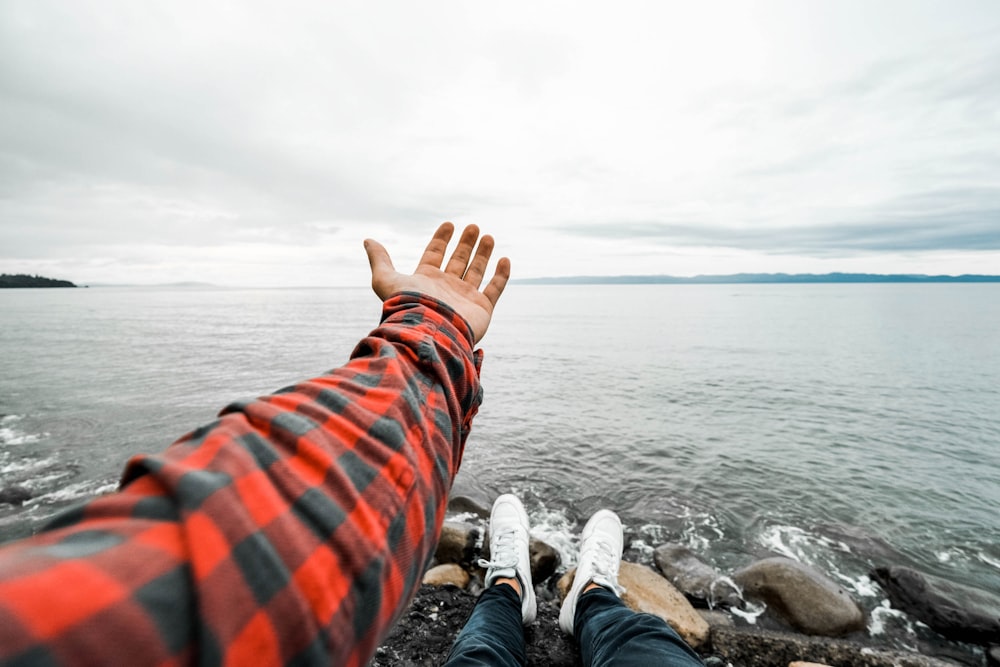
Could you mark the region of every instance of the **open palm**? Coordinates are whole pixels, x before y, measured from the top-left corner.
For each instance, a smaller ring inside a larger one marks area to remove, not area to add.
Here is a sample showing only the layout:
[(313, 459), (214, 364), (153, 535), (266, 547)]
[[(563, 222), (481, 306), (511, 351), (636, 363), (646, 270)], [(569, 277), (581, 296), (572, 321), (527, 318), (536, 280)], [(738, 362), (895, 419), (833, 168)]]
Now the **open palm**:
[(373, 290), (383, 301), (393, 294), (405, 291), (419, 292), (435, 298), (447, 304), (469, 323), (476, 343), (484, 336), (488, 328), (494, 308), (505, 287), (510, 275), (510, 260), (505, 257), (499, 260), (494, 274), (484, 288), (480, 290), (494, 246), (494, 239), (488, 234), (479, 239), (479, 228), (472, 224), (465, 228), (451, 257), (442, 269), (448, 244), (454, 232), (454, 226), (447, 222), (439, 226), (425, 250), (413, 275), (397, 272), (385, 247), (373, 240), (365, 240), (365, 246), (371, 267)]

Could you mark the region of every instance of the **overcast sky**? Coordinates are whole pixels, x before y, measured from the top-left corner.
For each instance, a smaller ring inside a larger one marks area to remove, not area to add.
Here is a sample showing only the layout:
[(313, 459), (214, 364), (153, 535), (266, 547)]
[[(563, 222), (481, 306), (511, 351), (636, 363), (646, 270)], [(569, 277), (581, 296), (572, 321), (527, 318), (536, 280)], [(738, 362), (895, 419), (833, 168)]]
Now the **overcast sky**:
[(369, 278), (361, 240), (370, 235), (386, 244), (400, 268), (411, 268), (431, 231), (443, 220), (480, 225), (512, 259), (515, 276), (845, 271), (1000, 274), (1000, 1), (740, 2), (249, 2), (2, 0), (0, 4), (0, 272), (30, 272), (87, 283), (200, 281), (257, 285), (364, 285)]

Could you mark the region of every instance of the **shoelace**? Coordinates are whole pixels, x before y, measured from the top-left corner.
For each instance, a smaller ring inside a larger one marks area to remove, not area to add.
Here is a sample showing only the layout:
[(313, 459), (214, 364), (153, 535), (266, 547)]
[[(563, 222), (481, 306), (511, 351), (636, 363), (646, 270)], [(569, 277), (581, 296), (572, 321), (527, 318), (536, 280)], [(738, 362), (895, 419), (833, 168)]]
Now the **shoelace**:
[[(616, 571), (617, 552), (610, 542), (603, 540), (596, 540), (593, 544), (596, 546), (593, 558), (595, 572), (593, 579), (596, 583), (612, 586), (619, 595), (625, 593), (625, 588), (621, 586), (617, 583), (617, 577), (612, 574)], [(600, 577), (600, 581), (596, 580)]]
[(496, 534), (491, 543), (491, 560), (479, 559), (478, 564), (480, 567), (488, 569), (497, 569), (516, 568), (518, 560), (514, 530), (509, 530)]

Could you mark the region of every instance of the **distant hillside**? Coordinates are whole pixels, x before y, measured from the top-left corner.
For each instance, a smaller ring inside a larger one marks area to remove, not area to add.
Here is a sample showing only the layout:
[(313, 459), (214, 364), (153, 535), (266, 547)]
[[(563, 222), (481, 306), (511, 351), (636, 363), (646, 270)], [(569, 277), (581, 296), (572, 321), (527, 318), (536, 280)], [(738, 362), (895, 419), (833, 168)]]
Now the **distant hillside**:
[(47, 278), (35, 275), (31, 276), (26, 274), (0, 274), (0, 288), (61, 288), (68, 287), (73, 288), (78, 286), (69, 281)]
[(726, 275), (700, 275), (692, 277), (679, 277), (664, 275), (583, 276), (551, 277), (512, 280), (513, 283), (547, 285), (599, 284), (789, 284), (845, 283), (1000, 283), (1000, 276), (992, 275), (961, 275), (957, 276), (939, 275), (907, 274), (829, 273), (825, 274), (742, 273)]

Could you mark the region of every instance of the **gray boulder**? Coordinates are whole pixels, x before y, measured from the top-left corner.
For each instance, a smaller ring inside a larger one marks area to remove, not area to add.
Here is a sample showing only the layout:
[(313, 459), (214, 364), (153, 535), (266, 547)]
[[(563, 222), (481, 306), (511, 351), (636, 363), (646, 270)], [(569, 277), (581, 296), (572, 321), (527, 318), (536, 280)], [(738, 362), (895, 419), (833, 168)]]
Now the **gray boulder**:
[(654, 550), (654, 562), (667, 579), (689, 599), (696, 606), (714, 608), (718, 606), (727, 607), (739, 607), (742, 603), (741, 595), (731, 580), (725, 577), (711, 566), (703, 562), (687, 547), (677, 544), (665, 544)]
[(734, 573), (733, 579), (743, 590), (744, 595), (763, 601), (795, 629), (806, 634), (834, 637), (864, 629), (864, 615), (861, 609), (843, 588), (815, 569), (791, 559), (782, 557), (772, 557), (754, 563)]
[(482, 533), (479, 528), (470, 524), (452, 521), (445, 521), (442, 527), (441, 535), (436, 549), (434, 558), (438, 564), (452, 563), (467, 566), (472, 565), (476, 559), (477, 547)]
[(32, 492), (24, 486), (16, 485), (11, 486), (0, 489), (0, 504), (7, 504), (19, 506), (23, 505), (23, 503), (32, 498)]
[(479, 500), (465, 495), (454, 495), (448, 500), (447, 511), (449, 515), (464, 514), (471, 513), (483, 519), (489, 519), (491, 510)]
[[(533, 584), (538, 585), (544, 582), (555, 573), (561, 563), (561, 558), (557, 550), (545, 542), (531, 536), (529, 540), (529, 548), (530, 566)], [(482, 558), (490, 560), (489, 535), (487, 531), (482, 550)]]
[(879, 583), (886, 592), (892, 605), (919, 620), (943, 636), (952, 640), (981, 644), (1000, 643), (1000, 597), (992, 593), (951, 582), (938, 577), (921, 573), (908, 567), (894, 566), (877, 568), (869, 575)]
[(561, 563), (561, 558), (557, 550), (546, 542), (535, 538), (531, 538), (529, 544), (530, 557), (532, 577), (534, 583), (542, 583), (555, 573)]

